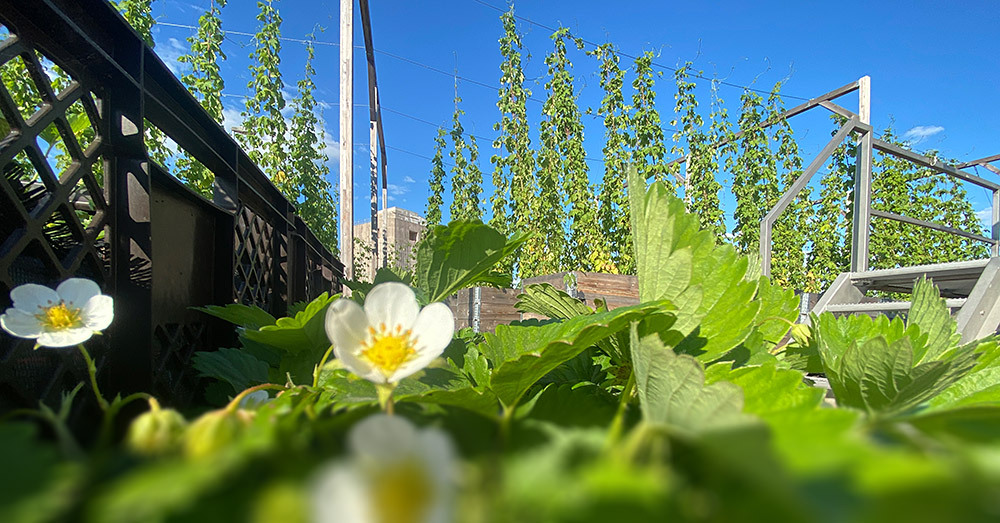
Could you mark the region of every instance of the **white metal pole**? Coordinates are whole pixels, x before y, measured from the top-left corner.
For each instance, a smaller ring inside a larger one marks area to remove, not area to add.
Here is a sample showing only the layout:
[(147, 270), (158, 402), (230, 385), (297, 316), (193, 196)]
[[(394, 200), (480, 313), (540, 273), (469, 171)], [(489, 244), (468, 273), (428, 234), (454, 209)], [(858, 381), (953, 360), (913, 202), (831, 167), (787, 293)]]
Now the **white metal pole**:
[[(344, 277), (349, 280), (354, 278), (353, 195), (353, 47), (353, 0), (341, 0), (340, 25), (340, 155), (339, 162), (340, 184), (340, 257), (344, 265)], [(343, 292), (348, 295), (350, 290), (345, 287)]]

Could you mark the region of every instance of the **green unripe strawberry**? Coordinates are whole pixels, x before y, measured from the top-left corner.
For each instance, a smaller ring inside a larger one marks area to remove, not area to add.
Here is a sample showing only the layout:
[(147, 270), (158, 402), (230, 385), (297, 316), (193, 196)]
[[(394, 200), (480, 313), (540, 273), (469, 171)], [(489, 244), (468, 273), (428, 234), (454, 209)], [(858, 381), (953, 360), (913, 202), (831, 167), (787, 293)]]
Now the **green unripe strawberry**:
[(155, 408), (142, 414), (133, 420), (126, 436), (126, 444), (129, 449), (138, 454), (147, 455), (155, 455), (167, 453), (180, 447), (187, 423), (184, 417), (178, 412), (172, 409), (165, 409)]

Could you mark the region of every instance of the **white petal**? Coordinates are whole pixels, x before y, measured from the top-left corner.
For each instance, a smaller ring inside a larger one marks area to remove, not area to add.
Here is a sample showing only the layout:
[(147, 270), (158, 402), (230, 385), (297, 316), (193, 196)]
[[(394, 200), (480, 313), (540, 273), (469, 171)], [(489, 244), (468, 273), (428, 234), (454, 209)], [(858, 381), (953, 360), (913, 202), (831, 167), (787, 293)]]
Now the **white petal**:
[[(361, 307), (353, 301), (345, 299), (339, 299), (330, 305), (326, 314), (325, 329), (328, 337), (333, 345), (336, 357), (352, 372), (361, 377), (370, 380), (371, 375), (381, 376), (381, 374), (357, 356), (363, 348), (361, 343), (367, 340), (368, 319)], [(385, 381), (383, 376), (380, 381)]]
[(367, 464), (378, 463), (394, 463), (414, 455), (417, 438), (417, 429), (410, 422), (398, 416), (390, 416), (383, 414), (377, 414), (368, 417), (355, 425), (350, 431), (348, 444), (353, 454)]
[(110, 296), (104, 295), (96, 295), (89, 299), (84, 306), (82, 310), (82, 318), (84, 325), (92, 331), (101, 331), (107, 328), (111, 324), (114, 315), (113, 306), (113, 300)]
[(455, 474), (455, 454), (452, 442), (448, 435), (439, 429), (430, 427), (420, 431), (418, 435), (417, 452), (421, 459), (425, 461), (429, 472), (437, 484), (449, 484), (453, 482)]
[(314, 481), (311, 495), (313, 514), (312, 522), (321, 523), (338, 523), (342, 522), (363, 523), (375, 523), (375, 518), (371, 512), (372, 501), (367, 478), (354, 467), (338, 463), (322, 469)]
[(67, 307), (83, 308), (91, 298), (101, 294), (100, 287), (94, 282), (88, 279), (80, 278), (70, 278), (61, 283), (55, 290), (66, 303)]
[(37, 343), (42, 346), (49, 347), (64, 347), (77, 345), (86, 341), (93, 335), (93, 330), (84, 327), (75, 328), (44, 332), (38, 337)]
[(413, 326), (411, 335), (415, 340), (415, 349), (417, 353), (414, 358), (402, 364), (390, 378), (390, 382), (395, 382), (413, 374), (426, 366), (441, 354), (451, 341), (454, 333), (455, 320), (453, 314), (448, 306), (439, 302), (428, 305), (422, 309)]
[(425, 472), (431, 479), (434, 490), (432, 502), (429, 508), (429, 513), (425, 519), (426, 523), (447, 523), (453, 521), (455, 509), (454, 497), (459, 477), (459, 471), (456, 463), (454, 446), (448, 435), (439, 429), (431, 427), (420, 430), (415, 451), (423, 462)]
[(383, 324), (390, 330), (394, 330), (397, 325), (404, 331), (411, 327), (418, 315), (420, 308), (413, 291), (409, 286), (396, 282), (387, 282), (375, 286), (367, 295), (364, 308), (366, 314), (371, 325), (377, 329)]
[(12, 335), (23, 338), (37, 338), (44, 330), (42, 325), (35, 316), (15, 308), (10, 308), (2, 315), (0, 315), (0, 327)]
[(47, 287), (35, 284), (26, 284), (14, 288), (10, 293), (11, 299), (14, 307), (30, 314), (38, 314), (40, 307), (48, 307), (59, 302), (60, 298), (58, 293)]

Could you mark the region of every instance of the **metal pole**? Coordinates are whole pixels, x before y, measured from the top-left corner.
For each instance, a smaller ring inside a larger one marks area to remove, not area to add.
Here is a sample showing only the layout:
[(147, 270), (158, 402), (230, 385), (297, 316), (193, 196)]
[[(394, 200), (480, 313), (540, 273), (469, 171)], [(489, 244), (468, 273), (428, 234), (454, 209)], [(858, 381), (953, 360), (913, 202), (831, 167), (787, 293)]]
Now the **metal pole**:
[(810, 300), (811, 293), (807, 292), (802, 292), (800, 295), (800, 302), (798, 323), (806, 324), (808, 323), (810, 308), (809, 304)]
[(479, 333), (481, 329), (481, 306), (482, 302), (481, 291), (481, 287), (478, 286), (473, 288), (473, 305), (472, 328), (475, 333)]
[[(339, 160), (340, 182), (340, 256), (344, 266), (344, 277), (348, 280), (354, 279), (353, 196), (353, 142), (352, 138), (353, 126), (353, 0), (341, 0), (340, 55), (340, 156)], [(345, 287), (343, 292), (348, 295), (351, 291)]]
[[(862, 136), (858, 143), (854, 196), (854, 212), (851, 259), (851, 272), (857, 272), (868, 271), (869, 230), (871, 219), (871, 174), (872, 152), (872, 133), (870, 129), (862, 132)], [(864, 76), (859, 81), (859, 119), (861, 123), (870, 125), (870, 76)]]
[[(371, 234), (373, 255), (371, 260), (373, 277), (379, 266), (386, 267), (388, 258), (387, 247), (383, 244), (381, 254), (379, 254), (379, 231), (380, 227), (383, 241), (387, 243), (386, 236), (386, 230), (388, 225), (387, 198), (386, 149), (381, 114), (379, 92), (378, 88), (369, 5), (368, 0), (360, 0), (360, 12), (366, 53), (368, 74), (370, 119), (371, 186), (372, 190), (371, 203), (372, 207)], [(378, 191), (378, 166), (377, 155), (381, 154), (382, 174), (382, 213), (381, 225), (377, 215)]]
[(1000, 190), (995, 190), (992, 192), (991, 219), (992, 224), (991, 229), (991, 238), (995, 241), (991, 248), (991, 255), (995, 257), (1000, 255)]

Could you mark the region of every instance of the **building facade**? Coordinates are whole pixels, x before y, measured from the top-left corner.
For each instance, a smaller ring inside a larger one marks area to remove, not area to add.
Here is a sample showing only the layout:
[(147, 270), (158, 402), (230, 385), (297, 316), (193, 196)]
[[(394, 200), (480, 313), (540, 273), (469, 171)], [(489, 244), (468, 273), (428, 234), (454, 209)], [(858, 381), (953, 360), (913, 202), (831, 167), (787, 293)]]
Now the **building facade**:
[[(379, 210), (377, 216), (379, 235), (377, 253), (371, 242), (371, 222), (361, 223), (354, 226), (355, 247), (354, 257), (355, 277), (361, 280), (372, 281), (377, 268), (383, 266), (383, 258), (386, 258), (384, 265), (410, 272), (415, 266), (416, 244), (423, 236), (426, 226), (424, 218), (415, 212), (396, 207), (391, 207), (383, 211)], [(383, 244), (387, 253), (383, 255)]]

